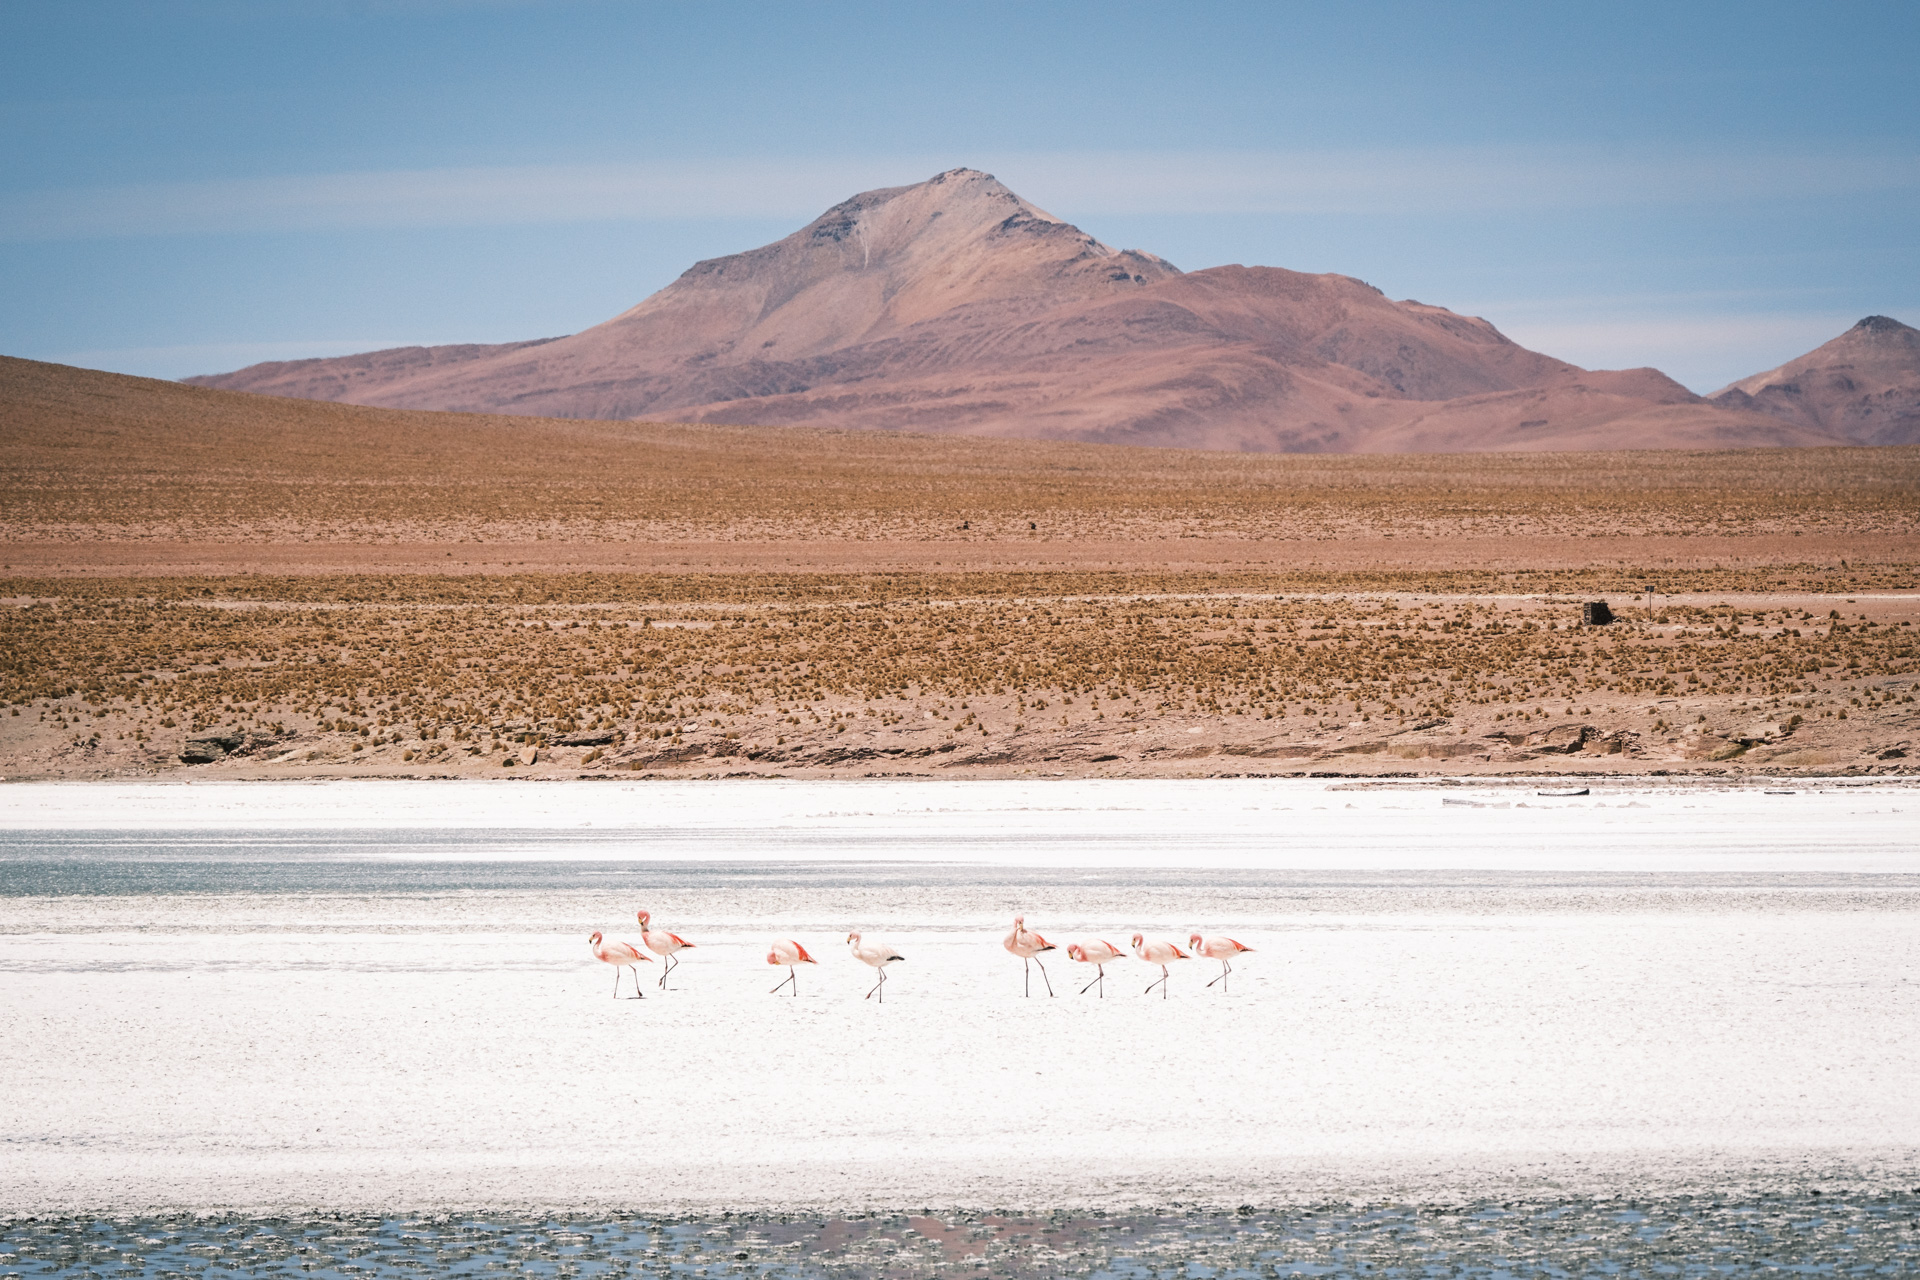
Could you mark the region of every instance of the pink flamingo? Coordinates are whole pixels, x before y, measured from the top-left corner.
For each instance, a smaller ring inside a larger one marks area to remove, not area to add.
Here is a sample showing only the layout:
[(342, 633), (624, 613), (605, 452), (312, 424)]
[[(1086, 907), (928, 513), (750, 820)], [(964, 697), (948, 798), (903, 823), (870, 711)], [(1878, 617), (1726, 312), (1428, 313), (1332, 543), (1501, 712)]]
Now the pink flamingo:
[[(1037, 954), (1057, 949), (1040, 935), (1025, 928), (1023, 916), (1015, 916), (1013, 929), (1002, 942), (1008, 952), (1023, 959), (1026, 966), (1023, 994), (1030, 997), (1030, 974), (1032, 965), (1039, 963)], [(1051, 998), (1053, 994), (1044, 965), (1039, 964)]]
[(1168, 964), (1175, 960), (1189, 958), (1177, 945), (1167, 942), (1146, 943), (1141, 933), (1132, 936), (1133, 953), (1143, 961), (1162, 967), (1162, 978), (1149, 985), (1144, 991), (1149, 994), (1155, 985), (1161, 986), (1163, 999), (1167, 998)]
[(1100, 997), (1104, 998), (1104, 965), (1126, 954), (1108, 942), (1097, 940), (1092, 942), (1070, 944), (1066, 950), (1069, 958), (1078, 962), (1096, 964), (1098, 977), (1081, 989), (1079, 995), (1098, 984)]
[(771, 991), (776, 994), (783, 987), (792, 984), (792, 995), (797, 998), (797, 978), (794, 966), (800, 963), (813, 964), (817, 963), (799, 942), (792, 940), (775, 940), (765, 960), (771, 965), (787, 965), (790, 975)]
[(641, 928), (643, 942), (648, 949), (664, 958), (665, 964), (659, 980), (659, 986), (665, 990), (668, 975), (680, 964), (673, 953), (696, 946), (677, 935), (669, 932), (650, 931), (650, 912), (641, 909), (636, 915)]
[(879, 944), (864, 944), (860, 932), (849, 933), (847, 941), (853, 956), (879, 971), (879, 978), (876, 987), (869, 991), (865, 998), (871, 998), (878, 994), (880, 1003), (884, 1003), (885, 967), (892, 962), (903, 961), (904, 957), (895, 952), (889, 947)]
[(1223, 984), (1223, 994), (1227, 989), (1225, 981), (1232, 970), (1230, 961), (1242, 954), (1253, 950), (1228, 937), (1217, 935), (1210, 938), (1204, 938), (1197, 931), (1189, 937), (1190, 946), (1195, 953), (1222, 962), (1222, 973), (1206, 985), (1210, 987), (1217, 982)]
[[(614, 994), (616, 1000), (621, 969), (633, 969), (640, 962), (652, 962), (651, 958), (641, 953), (629, 943), (621, 942), (605, 943), (601, 933), (596, 932), (591, 935), (589, 940), (593, 953), (597, 959), (616, 968), (616, 979)], [(645, 999), (639, 988), (637, 968), (634, 973), (635, 998)]]

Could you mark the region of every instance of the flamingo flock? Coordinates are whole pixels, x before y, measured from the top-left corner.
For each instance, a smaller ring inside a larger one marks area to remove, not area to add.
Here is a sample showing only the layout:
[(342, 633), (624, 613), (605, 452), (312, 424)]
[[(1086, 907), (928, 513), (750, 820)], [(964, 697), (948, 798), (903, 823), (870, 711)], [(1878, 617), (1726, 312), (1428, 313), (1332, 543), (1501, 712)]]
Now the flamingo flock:
[[(1143, 995), (1158, 988), (1166, 1000), (1172, 964), (1197, 956), (1220, 962), (1222, 971), (1205, 985), (1219, 985), (1224, 994), (1235, 959), (1254, 950), (1227, 936), (1191, 933), (1186, 951), (1172, 941), (1150, 940), (1138, 932), (1131, 936), (1131, 955), (1160, 971), (1160, 976), (1148, 984)], [(1049, 998), (1055, 994), (1040, 955), (1059, 949), (1037, 932), (1027, 929), (1024, 916), (1016, 916), (1001, 946), (1023, 962), (1023, 996), (1031, 996), (1031, 969), (1039, 967)], [(588, 938), (594, 958), (615, 968), (614, 998), (618, 998), (622, 970), (633, 972), (634, 998), (643, 999), (637, 966), (653, 959), (631, 943), (605, 940), (599, 931)], [(864, 998), (883, 1004), (887, 965), (906, 960), (892, 945), (869, 941), (858, 931), (847, 934), (846, 943), (852, 956), (876, 971), (877, 981)], [(679, 965), (678, 953), (696, 946), (675, 933), (652, 930), (650, 913), (644, 909), (636, 912), (642, 944), (665, 962), (657, 985), (665, 991), (668, 977)], [(1098, 996), (1104, 998), (1105, 966), (1129, 954), (1103, 939), (1070, 943), (1065, 950), (1069, 960), (1095, 967), (1096, 975), (1077, 994), (1098, 988)], [(775, 939), (765, 958), (769, 965), (786, 967), (789, 973), (769, 994), (791, 987), (791, 996), (798, 997), (797, 965), (817, 963), (801, 942), (791, 939)]]

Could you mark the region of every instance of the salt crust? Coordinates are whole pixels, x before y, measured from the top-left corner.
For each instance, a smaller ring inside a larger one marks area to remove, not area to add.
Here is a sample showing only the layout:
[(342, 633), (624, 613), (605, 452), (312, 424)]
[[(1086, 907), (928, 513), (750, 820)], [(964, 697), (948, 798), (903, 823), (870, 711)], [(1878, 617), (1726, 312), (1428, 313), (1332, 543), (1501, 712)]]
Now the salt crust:
[(376, 781), (176, 783), (22, 783), (0, 786), (0, 831), (267, 831), (454, 830), (577, 833), (583, 838), (406, 851), (404, 857), (568, 859), (968, 861), (1009, 865), (1373, 869), (1455, 868), (1641, 871), (1920, 871), (1920, 783), (1795, 782), (1789, 794), (1769, 794), (1760, 785), (1594, 781), (1587, 797), (1542, 796), (1571, 786), (1563, 777), (1492, 784), (1403, 786), (1294, 779), (1005, 781), (577, 782)]
[[(1728, 876), (1765, 893), (1780, 872), (1914, 871), (1910, 792), (1838, 791), (1789, 797), (1611, 790), (1576, 811), (1444, 806), (1431, 791), (1338, 792), (1297, 787), (1286, 857), (1388, 867), (1484, 847), (1492, 864), (1561, 867), (1557, 828), (1587, 870), (1609, 870), (1595, 828), (1612, 838), (1617, 870), (1680, 863), (1636, 882), (1661, 896), (1660, 911), (1605, 903), (1531, 911), (1520, 887), (1509, 910), (1400, 909), (1390, 892), (1344, 914), (1314, 913), (1310, 875), (1297, 913), (1244, 904), (1245, 886), (1195, 887), (1145, 865), (1150, 841), (1116, 843), (1138, 866), (1129, 914), (1028, 920), (1056, 939), (1219, 928), (1253, 947), (1223, 997), (1200, 960), (1177, 965), (1168, 1001), (1141, 995), (1151, 971), (1132, 959), (1109, 967), (1109, 999), (1072, 995), (1081, 967), (1052, 955), (1056, 999), (1020, 997), (1020, 970), (987, 923), (1022, 906), (1006, 877), (984, 867), (965, 910), (889, 877), (743, 915), (725, 868), (559, 893), (422, 893), (395, 903), (301, 892), (0, 900), (0, 1203), (15, 1213), (168, 1209), (630, 1208), (682, 1212), (1269, 1203), (1288, 1199), (1664, 1193), (1823, 1185), (1912, 1187), (1920, 1173), (1920, 927), (1907, 874), (1855, 879), (1839, 907), (1730, 908)], [(609, 821), (638, 793), (661, 824), (816, 823), (824, 858), (832, 831), (937, 810), (937, 825), (990, 824), (1008, 849), (1028, 824), (1068, 823), (1064, 805), (1011, 819), (1003, 784), (956, 784), (848, 803), (849, 788), (741, 787), (729, 812), (710, 812), (700, 787), (471, 787), (450, 803), (418, 788), (148, 787), (132, 798), (95, 787), (4, 788), (7, 826), (46, 829), (48, 817), (204, 828), (210, 804), (237, 829), (279, 821), (398, 822), (416, 805), (467, 823)], [(1229, 836), (1274, 784), (1075, 784), (1115, 810), (1078, 809), (1094, 833), (1187, 828), (1197, 845), (1252, 858), (1255, 845)], [(609, 971), (588, 956), (582, 923), (627, 935), (636, 905), (698, 942), (667, 993), (614, 1002)], [(839, 931), (879, 920), (900, 952), (884, 1007), (860, 999), (872, 975), (846, 955)], [(821, 963), (802, 969), (800, 999), (771, 997), (766, 938), (799, 928)], [(1574, 805), (1507, 788), (1446, 791), (1484, 804)], [(1075, 872), (1062, 869), (1049, 894), (1068, 902)], [(1158, 867), (1180, 862), (1178, 841), (1160, 846)]]

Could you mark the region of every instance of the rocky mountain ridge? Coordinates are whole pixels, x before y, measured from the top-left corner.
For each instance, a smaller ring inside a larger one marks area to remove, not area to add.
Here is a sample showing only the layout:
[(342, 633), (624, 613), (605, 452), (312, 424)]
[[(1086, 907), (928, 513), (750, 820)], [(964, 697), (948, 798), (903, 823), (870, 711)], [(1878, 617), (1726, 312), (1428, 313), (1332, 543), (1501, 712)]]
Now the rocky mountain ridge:
[(1395, 301), (1353, 277), (1231, 265), (1186, 273), (1150, 253), (1115, 249), (1022, 199), (988, 174), (958, 168), (921, 183), (858, 194), (779, 242), (695, 265), (670, 285), (610, 321), (567, 337), (489, 346), (410, 348), (330, 359), (272, 363), (188, 381), (203, 386), (388, 407), (607, 419), (814, 425), (1262, 451), (1403, 452), (1834, 444), (1845, 438), (1825, 424), (1695, 395), (1656, 370), (1590, 371), (1518, 346), (1486, 321), (1415, 301)]
[(1920, 443), (1920, 331), (1887, 316), (1870, 315), (1830, 342), (1775, 369), (1743, 379), (1714, 394), (1712, 402), (1731, 409), (1762, 412), (1794, 424), (1829, 432), (1857, 444), (1888, 445)]

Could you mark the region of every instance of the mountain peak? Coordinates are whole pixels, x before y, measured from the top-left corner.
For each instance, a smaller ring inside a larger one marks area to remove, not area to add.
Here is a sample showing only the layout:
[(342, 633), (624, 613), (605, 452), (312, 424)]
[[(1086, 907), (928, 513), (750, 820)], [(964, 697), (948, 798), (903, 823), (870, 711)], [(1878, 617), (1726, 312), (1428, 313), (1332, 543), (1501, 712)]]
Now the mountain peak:
[(697, 263), (670, 286), (581, 337), (646, 330), (649, 351), (719, 353), (718, 358), (790, 361), (897, 334), (916, 323), (963, 308), (991, 308), (1009, 317), (1076, 299), (1094, 300), (1180, 274), (1176, 268), (1151, 254), (1116, 250), (1023, 199), (987, 172), (957, 167), (917, 184), (865, 191), (835, 205), (795, 233), (758, 249)]
[(1857, 322), (1849, 332), (1872, 334), (1914, 333), (1919, 332), (1897, 320), (1883, 315), (1871, 315)]
[(1356, 279), (1262, 267), (1222, 267), (1186, 274), (1152, 254), (1114, 248), (1023, 198), (988, 172), (959, 166), (916, 183), (856, 193), (775, 243), (695, 264), (665, 288), (608, 322), (546, 344), (404, 351), (246, 370), (197, 382), (208, 385), (408, 407), (593, 417), (835, 425), (1247, 449), (1311, 450), (1614, 447), (1638, 444), (1829, 442), (1830, 436), (1708, 406), (1653, 371), (1588, 372), (1512, 343), (1486, 322), (1425, 304), (1396, 302)]
[(1920, 444), (1920, 331), (1885, 315), (1870, 315), (1823, 345), (1774, 369), (1741, 380), (1711, 397), (1724, 407), (1760, 410), (1787, 421), (1825, 430), (1861, 444)]
[[(849, 246), (860, 253), (860, 270), (872, 269), (874, 254), (897, 253), (919, 242), (936, 241), (946, 246), (968, 237), (1025, 227), (1045, 233), (1067, 232), (1107, 257), (1114, 251), (1016, 194), (989, 173), (959, 167), (917, 184), (862, 192), (830, 208), (798, 233), (762, 250), (717, 261), (728, 262), (799, 243), (815, 246)], [(849, 256), (842, 254), (831, 264), (837, 269), (852, 269)]]

